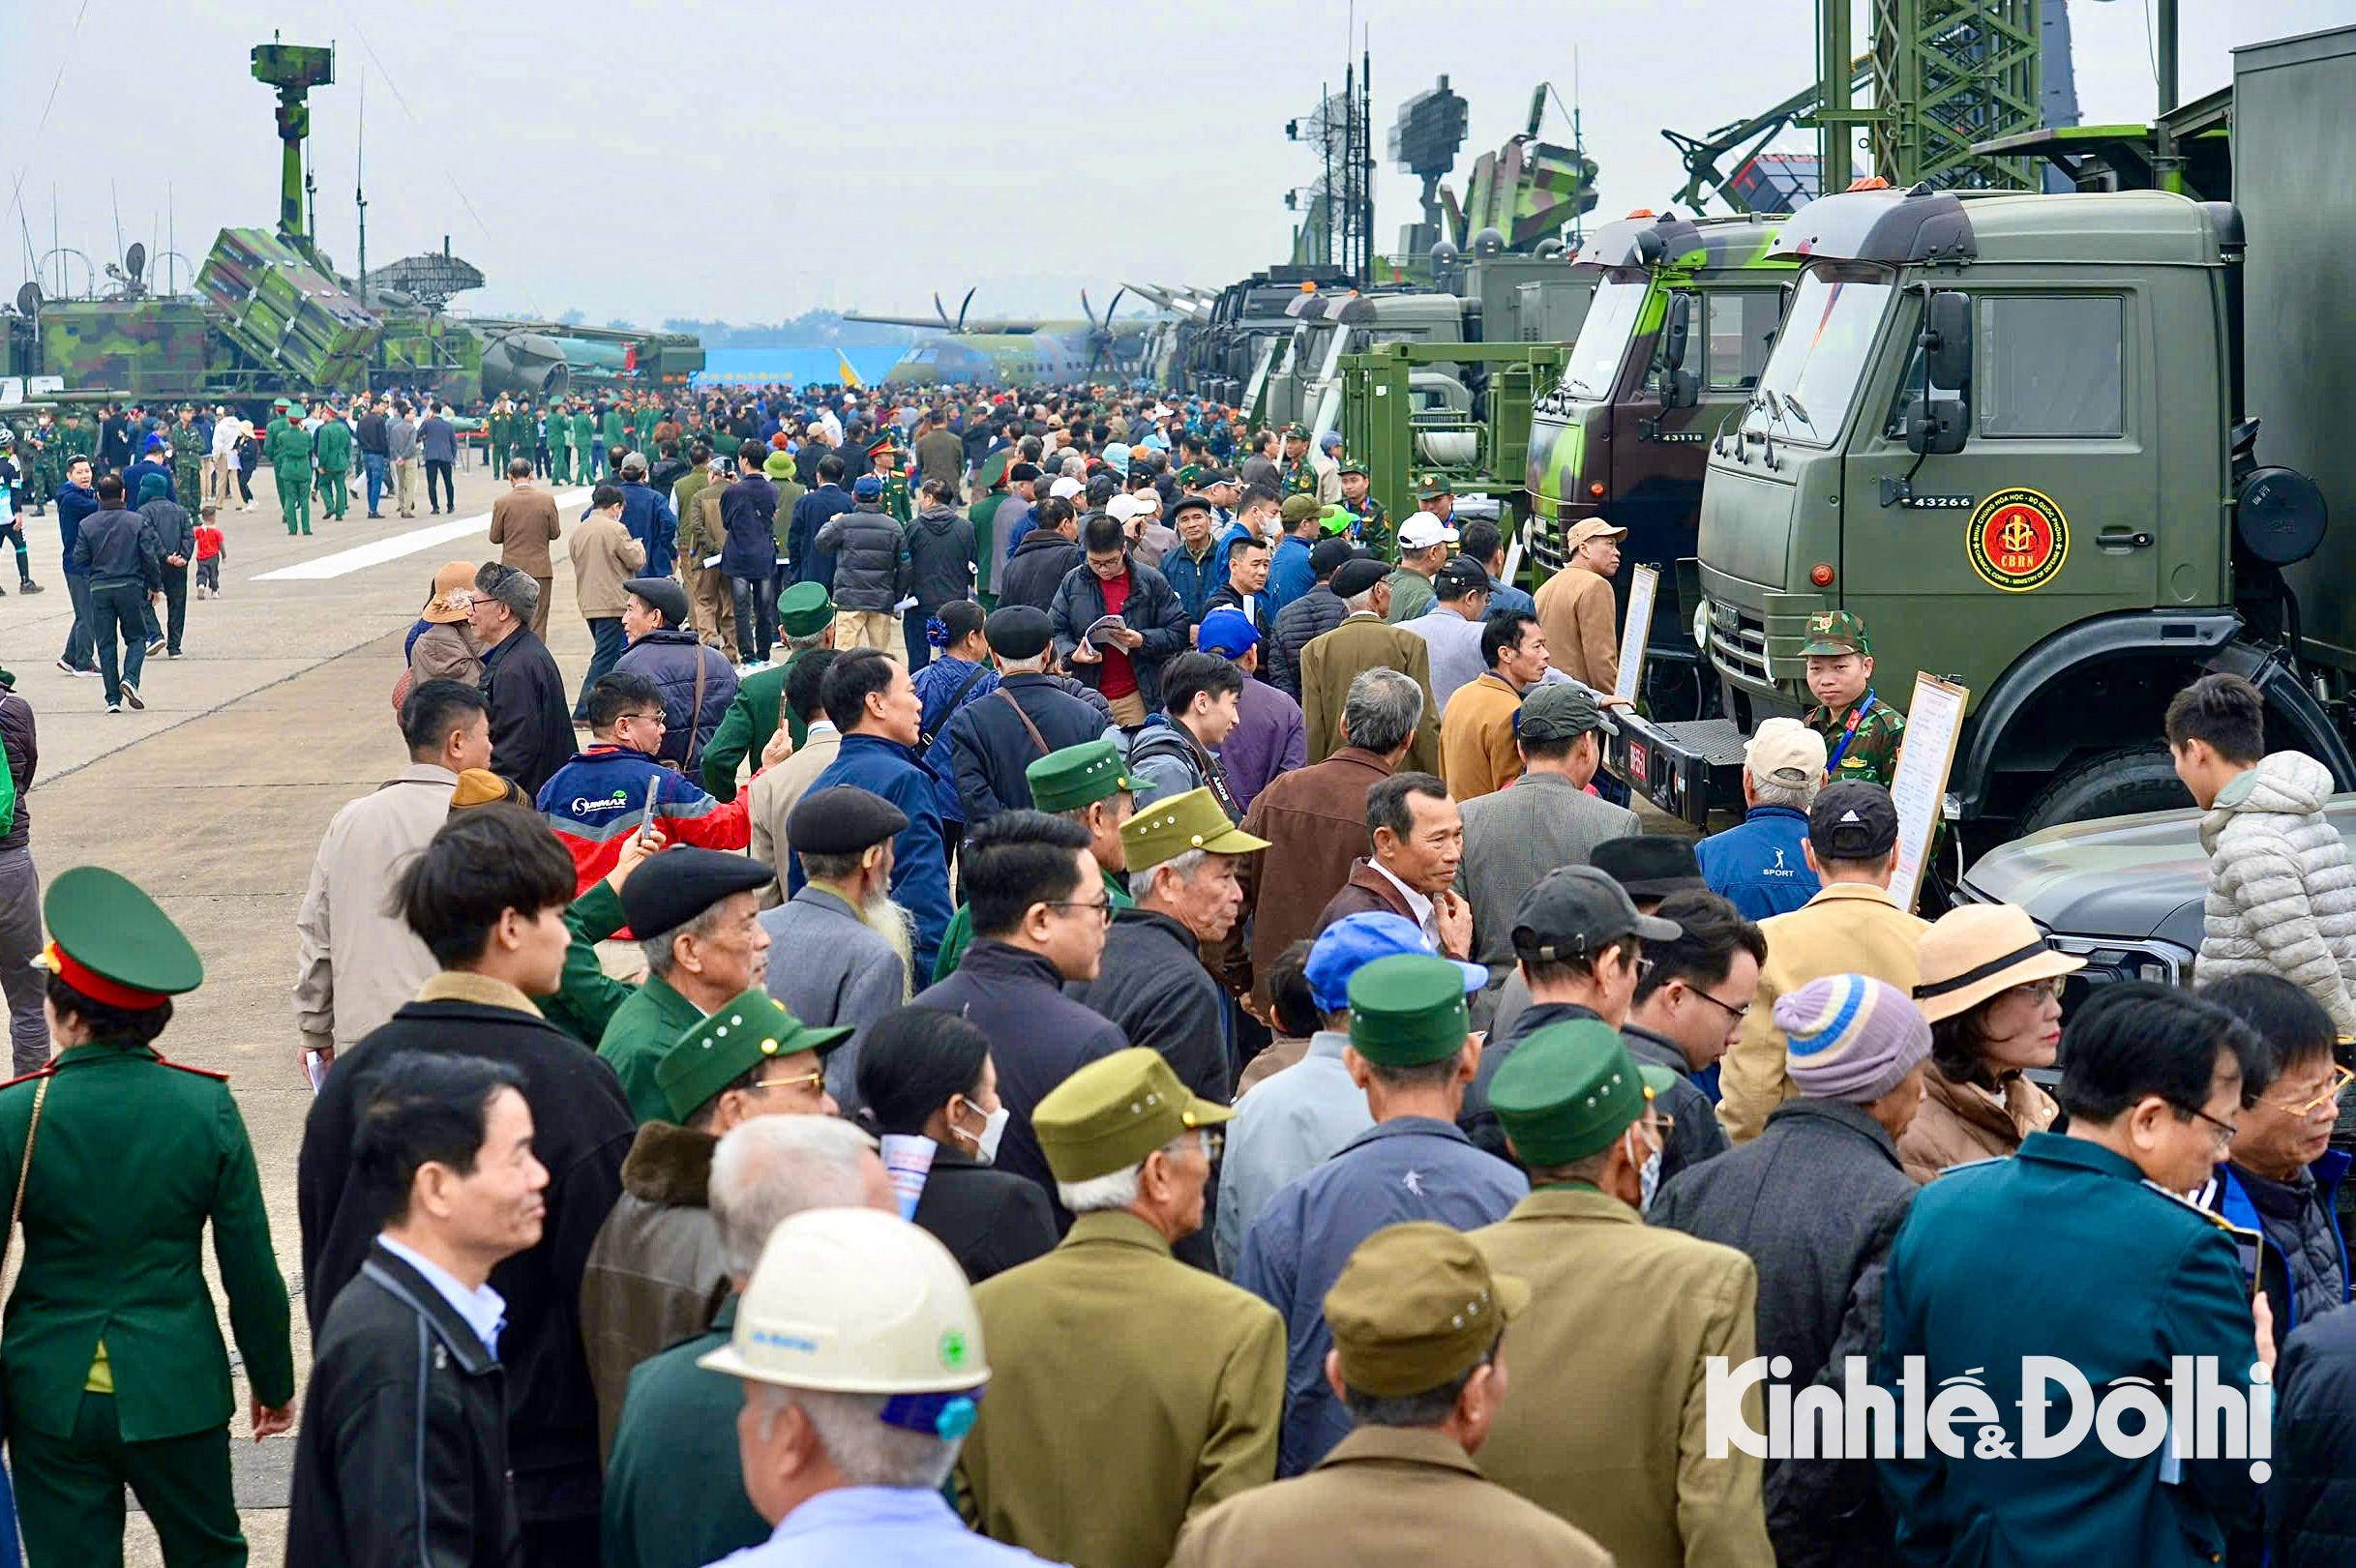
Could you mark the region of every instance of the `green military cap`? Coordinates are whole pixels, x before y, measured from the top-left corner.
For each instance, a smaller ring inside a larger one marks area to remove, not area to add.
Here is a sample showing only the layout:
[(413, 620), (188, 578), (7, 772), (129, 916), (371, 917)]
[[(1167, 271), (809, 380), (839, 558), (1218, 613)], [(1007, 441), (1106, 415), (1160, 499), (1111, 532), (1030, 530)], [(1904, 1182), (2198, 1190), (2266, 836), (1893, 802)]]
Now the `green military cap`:
[(1174, 478), (1182, 490), (1191, 490), (1195, 488), (1197, 481), (1205, 471), (1201, 465), (1189, 463), (1180, 466), (1175, 471)]
[(687, 1029), (660, 1059), (655, 1076), (674, 1115), (682, 1122), (739, 1077), (766, 1058), (813, 1050), (822, 1057), (849, 1039), (853, 1030), (848, 1026), (820, 1028), (805, 1025), (760, 989), (746, 991)]
[(1367, 477), (1367, 470), (1363, 463), (1356, 460), (1348, 460), (1339, 465), (1337, 477), (1341, 477), (1356, 474), (1363, 477)]
[(1433, 500), (1445, 495), (1453, 495), (1452, 483), (1441, 474), (1425, 474), (1418, 480), (1417, 494), (1419, 500)]
[(1036, 810), (1053, 813), (1073, 811), (1135, 786), (1118, 747), (1109, 739), (1101, 738), (1056, 751), (1029, 763), (1025, 772)]
[(815, 581), (796, 582), (779, 596), (777, 607), (781, 628), (789, 637), (817, 636), (833, 621), (835, 607), (825, 587)]
[(1218, 854), (1241, 854), (1269, 847), (1268, 842), (1243, 832), (1227, 816), (1210, 789), (1201, 787), (1158, 799), (1133, 816), (1119, 829), (1131, 873), (1145, 871), (1195, 848)]
[(1281, 431), (1282, 439), (1297, 439), (1305, 441), (1309, 440), (1309, 433), (1305, 427), (1297, 422), (1286, 425)]
[(1618, 1029), (1595, 1018), (1546, 1025), (1522, 1041), (1494, 1078), (1490, 1102), (1521, 1163), (1534, 1169), (1569, 1165), (1604, 1149), (1642, 1115), (1648, 1100), (1673, 1086), (1675, 1075), (1667, 1068), (1634, 1062)]
[(162, 1006), (170, 996), (194, 991), (203, 983), (202, 962), (181, 930), (141, 889), (112, 870), (84, 865), (67, 870), (54, 878), (43, 902), (43, 913), (51, 940), (36, 962), (93, 1001), (133, 1011)]
[(1306, 493), (1295, 493), (1284, 498), (1280, 507), (1283, 525), (1288, 531), (1303, 520), (1320, 516), (1324, 508), (1314, 495)]
[(1385, 1066), (1411, 1067), (1436, 1062), (1462, 1050), (1470, 1031), (1463, 974), (1455, 962), (1435, 957), (1403, 954), (1376, 960), (1353, 973), (1348, 986), (1351, 1047), (1369, 1061)]
[(1380, 1228), (1358, 1245), (1324, 1299), (1324, 1313), (1339, 1357), (1343, 1383), (1358, 1393), (1388, 1398), (1412, 1396), (1444, 1387), (1476, 1367), (1500, 1336), (1506, 1321), (1529, 1305), (1531, 1289), (1518, 1278), (1493, 1275), (1480, 1249), (1455, 1228), (1434, 1222), (1416, 1220)]
[(1835, 656), (1849, 654), (1871, 655), (1870, 640), (1862, 618), (1849, 610), (1821, 612), (1809, 619), (1806, 640), (1801, 651), (1804, 656)]
[(1133, 1167), (1189, 1130), (1228, 1121), (1235, 1114), (1228, 1107), (1194, 1096), (1157, 1050), (1134, 1046), (1094, 1061), (1074, 1072), (1038, 1103), (1031, 1112), (1031, 1128), (1056, 1181), (1080, 1182)]

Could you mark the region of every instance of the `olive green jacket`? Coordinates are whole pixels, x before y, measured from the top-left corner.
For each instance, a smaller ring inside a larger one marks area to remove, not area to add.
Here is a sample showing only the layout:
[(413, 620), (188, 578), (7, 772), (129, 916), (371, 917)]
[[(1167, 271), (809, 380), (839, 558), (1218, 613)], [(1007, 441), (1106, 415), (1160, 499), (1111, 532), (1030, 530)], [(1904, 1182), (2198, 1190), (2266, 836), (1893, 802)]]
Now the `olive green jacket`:
[(615, 1070), (638, 1123), (674, 1119), (668, 1098), (656, 1079), (657, 1066), (672, 1045), (704, 1014), (660, 977), (650, 974), (632, 995), (614, 1010), (598, 1043), (598, 1053)]
[(256, 1400), (275, 1408), (294, 1398), (288, 1288), (275, 1257), (252, 1146), (224, 1077), (165, 1062), (149, 1047), (93, 1043), (68, 1049), (49, 1068), (0, 1090), (0, 1169), (13, 1199), (39, 1084), (48, 1080), (21, 1206), (23, 1259), (0, 1333), (0, 1370), (12, 1434), (72, 1435), (99, 1344), (105, 1344), (122, 1439), (128, 1444), (179, 1436), (225, 1426), (234, 1413), (230, 1370), (201, 1256), (207, 1224), (229, 1306), (229, 1322)]
[(1116, 1211), (1082, 1214), (1056, 1251), (982, 1282), (973, 1291), (994, 1376), (957, 1465), (966, 1515), (983, 1533), (1050, 1560), (1097, 1568), (1164, 1568), (1186, 1519), (1273, 1477), (1283, 1401), (1286, 1344), (1283, 1324), (1273, 1309), (1236, 1286), (1176, 1260), (1160, 1232), (1133, 1214)]

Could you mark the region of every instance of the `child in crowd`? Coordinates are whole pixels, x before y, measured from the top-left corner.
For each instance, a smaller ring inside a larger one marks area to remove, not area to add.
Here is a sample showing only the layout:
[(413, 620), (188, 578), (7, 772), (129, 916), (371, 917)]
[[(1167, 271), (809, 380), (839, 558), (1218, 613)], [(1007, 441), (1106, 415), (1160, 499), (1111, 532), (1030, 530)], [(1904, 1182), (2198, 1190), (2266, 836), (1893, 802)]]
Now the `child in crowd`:
[(194, 531), (196, 547), (196, 576), (195, 596), (201, 599), (221, 596), (220, 568), (225, 552), (224, 535), (217, 523), (218, 503), (207, 499), (200, 508), (200, 520)]

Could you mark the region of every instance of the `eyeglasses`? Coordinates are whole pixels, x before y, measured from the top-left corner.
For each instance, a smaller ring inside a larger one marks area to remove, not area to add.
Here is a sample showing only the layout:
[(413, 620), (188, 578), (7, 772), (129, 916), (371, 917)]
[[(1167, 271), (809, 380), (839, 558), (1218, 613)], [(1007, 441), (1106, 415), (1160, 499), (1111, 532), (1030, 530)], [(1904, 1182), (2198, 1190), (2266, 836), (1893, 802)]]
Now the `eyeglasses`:
[(1065, 910), (1080, 909), (1094, 912), (1101, 923), (1110, 925), (1114, 914), (1114, 907), (1107, 900), (1099, 899), (1094, 901), (1079, 900), (1056, 901), (1041, 901), (1047, 907)]
[(2194, 1107), (2181, 1105), (2178, 1109), (2209, 1125), (2221, 1149), (2229, 1145), (2239, 1132), (2236, 1124), (2219, 1119)]
[(1640, 989), (1649, 979), (1656, 967), (1656, 961), (1643, 958), (1637, 958), (1631, 962), (1637, 984)]
[(636, 713), (621, 715), (622, 718), (650, 724), (659, 728), (667, 728), (667, 718), (665, 713), (659, 710), (648, 713)]
[(810, 1087), (822, 1084), (825, 1073), (822, 1069), (784, 1079), (757, 1080), (752, 1087), (760, 1090), (783, 1088)]
[(2048, 978), (2020, 984), (2007, 989), (2009, 993), (2018, 994), (2040, 1003), (2056, 999), (2061, 992), (2062, 983), (2058, 978)]
[(1736, 1007), (1698, 988), (1688, 988), (1690, 993), (1710, 1002), (1726, 1013), (1732, 1021), (1739, 1022), (1745, 1020), (1750, 1010), (1750, 1006)]
[(2344, 1066), (2335, 1065), (2333, 1080), (2329, 1086), (2305, 1102), (2293, 1105), (2271, 1099), (2261, 1099), (2261, 1103), (2297, 1118), (2302, 1119), (2327, 1105), (2337, 1105), (2351, 1083), (2356, 1081), (2356, 1072)]

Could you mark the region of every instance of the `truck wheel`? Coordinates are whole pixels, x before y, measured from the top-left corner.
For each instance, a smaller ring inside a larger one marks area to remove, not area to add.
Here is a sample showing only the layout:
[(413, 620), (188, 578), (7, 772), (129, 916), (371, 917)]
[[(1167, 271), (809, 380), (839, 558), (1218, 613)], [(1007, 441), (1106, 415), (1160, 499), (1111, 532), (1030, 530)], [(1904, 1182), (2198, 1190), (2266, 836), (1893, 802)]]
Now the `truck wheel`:
[(2164, 748), (2143, 747), (2111, 752), (2064, 769), (2030, 801), (2019, 821), (2023, 835), (2053, 825), (2093, 818), (2177, 808), (2192, 804)]

